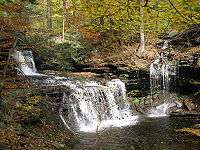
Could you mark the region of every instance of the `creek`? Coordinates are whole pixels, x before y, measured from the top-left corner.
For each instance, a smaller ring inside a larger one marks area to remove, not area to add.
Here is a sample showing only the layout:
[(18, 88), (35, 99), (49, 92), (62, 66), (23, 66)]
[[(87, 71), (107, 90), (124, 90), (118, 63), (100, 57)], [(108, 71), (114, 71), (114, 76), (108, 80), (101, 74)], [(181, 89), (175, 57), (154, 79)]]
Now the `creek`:
[(153, 97), (156, 95), (161, 95), (162, 99), (155, 101), (151, 99), (149, 100), (151, 104), (153, 103), (143, 115), (137, 113), (132, 107), (129, 98), (127, 98), (127, 91), (125, 83), (116, 78), (108, 81), (103, 85), (97, 81), (90, 81), (86, 80), (82, 81), (71, 79), (71, 78), (49, 75), (38, 73), (35, 65), (33, 56), (31, 51), (16, 51), (13, 56), (19, 63), (18, 69), (19, 73), (27, 76), (31, 78), (33, 83), (46, 86), (65, 86), (66, 89), (63, 94), (59, 110), (59, 116), (67, 128), (79, 134), (80, 138), (80, 143), (74, 148), (77, 149), (145, 149), (177, 149), (198, 149), (200, 145), (199, 139), (187, 134), (183, 134), (175, 130), (186, 127), (190, 127), (195, 124), (199, 123), (199, 117), (169, 117), (169, 113), (171, 109), (179, 110), (183, 105), (169, 96), (168, 92), (174, 92), (174, 85), (177, 80), (177, 74), (176, 63), (161, 57), (155, 60), (150, 67), (150, 90), (149, 97)]

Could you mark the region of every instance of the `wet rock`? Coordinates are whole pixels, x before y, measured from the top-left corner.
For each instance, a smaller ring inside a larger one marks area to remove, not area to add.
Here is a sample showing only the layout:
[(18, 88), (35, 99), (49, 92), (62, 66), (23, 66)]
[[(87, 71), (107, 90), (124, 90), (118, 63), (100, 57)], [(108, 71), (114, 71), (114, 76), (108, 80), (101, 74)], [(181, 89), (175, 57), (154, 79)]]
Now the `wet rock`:
[(126, 78), (124, 79), (129, 78), (129, 75), (127, 74), (120, 74), (119, 78)]
[(125, 74), (130, 73), (130, 69), (127, 67), (118, 67), (117, 70), (118, 73), (121, 74)]
[(192, 101), (187, 100), (187, 101), (185, 100), (181, 102), (179, 101), (177, 101), (173, 102), (177, 105), (175, 106), (170, 108), (169, 110), (169, 114), (172, 115), (193, 115), (191, 114), (197, 115), (196, 111), (195, 113), (194, 111), (196, 107), (194, 103), (192, 103)]
[(188, 100), (184, 101), (184, 105), (186, 106), (189, 111), (195, 110), (196, 107), (194, 103), (191, 102), (193, 101), (186, 101)]
[(90, 68), (90, 65), (86, 64), (74, 63), (73, 66), (76, 72), (80, 72), (81, 71), (85, 68)]
[(95, 73), (108, 73), (112, 72), (110, 68), (106, 67), (101, 67), (103, 68), (84, 68), (83, 71), (85, 71)]
[(117, 66), (114, 64), (105, 64), (104, 67), (108, 67), (112, 69), (112, 70), (116, 70), (118, 66)]
[(142, 92), (138, 90), (133, 90), (129, 92), (128, 92), (127, 96), (130, 97), (141, 97), (142, 96)]
[(183, 110), (176, 107), (172, 107), (168, 109), (168, 114), (170, 114), (170, 115), (174, 113), (181, 113)]
[(198, 129), (200, 129), (200, 124), (195, 124), (193, 127), (193, 128)]
[(53, 142), (55, 143), (51, 143), (55, 146), (56, 149), (61, 149), (65, 148), (65, 145), (63, 144), (59, 144), (61, 143)]
[(188, 111), (180, 111), (178, 112), (171, 112), (170, 115), (172, 117), (199, 117), (200, 115), (200, 113), (196, 112)]

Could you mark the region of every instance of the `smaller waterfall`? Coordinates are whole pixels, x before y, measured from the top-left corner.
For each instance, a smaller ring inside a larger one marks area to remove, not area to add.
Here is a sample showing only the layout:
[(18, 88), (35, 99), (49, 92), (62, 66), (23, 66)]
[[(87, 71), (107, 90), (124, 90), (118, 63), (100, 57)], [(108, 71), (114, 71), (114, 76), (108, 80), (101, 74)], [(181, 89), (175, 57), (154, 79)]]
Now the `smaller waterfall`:
[[(149, 113), (150, 113), (149, 117), (154, 117), (167, 116), (169, 108), (176, 106), (175, 103), (168, 101), (172, 101), (172, 97), (170, 97), (170, 92), (175, 89), (171, 88), (174, 87), (175, 87), (176, 81), (176, 62), (172, 60), (171, 62), (168, 58), (162, 55), (154, 61), (150, 66), (150, 86), (152, 99), (153, 103), (152, 105), (156, 105), (162, 103), (164, 103), (152, 109)], [(168, 42), (166, 41), (165, 45), (162, 47), (167, 46)], [(157, 98), (154, 98), (154, 94), (155, 96)]]
[(16, 51), (13, 57), (19, 62), (19, 66), (20, 72), (24, 74), (24, 75), (31, 76), (36, 76), (41, 74), (37, 73), (37, 70), (35, 66), (35, 63), (33, 58), (32, 51)]
[(175, 81), (176, 71), (176, 63), (173, 61), (169, 61), (167, 58), (163, 57), (158, 57), (150, 66), (150, 78), (151, 94), (155, 94), (155, 93), (160, 91), (163, 90), (169, 91), (170, 89), (170, 83), (173, 81)]

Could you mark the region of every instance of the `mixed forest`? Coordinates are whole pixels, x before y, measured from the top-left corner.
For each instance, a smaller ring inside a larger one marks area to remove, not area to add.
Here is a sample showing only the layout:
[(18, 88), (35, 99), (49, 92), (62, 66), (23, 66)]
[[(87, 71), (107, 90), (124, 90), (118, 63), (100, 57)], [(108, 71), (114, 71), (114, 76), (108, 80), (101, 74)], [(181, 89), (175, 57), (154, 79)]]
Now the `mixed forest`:
[[(28, 50), (32, 51), (38, 70), (47, 73), (52, 72), (55, 74), (66, 76), (74, 76), (79, 79), (82, 78), (92, 78), (98, 73), (106, 73), (116, 68), (122, 72), (127, 72), (131, 70), (137, 70), (148, 71), (152, 61), (162, 53), (168, 55), (172, 58), (179, 61), (184, 60), (189, 60), (195, 56), (197, 59), (193, 67), (200, 67), (200, 0), (0, 0), (0, 73), (0, 136), (0, 149), (71, 149), (78, 141), (78, 136), (65, 128), (58, 115), (59, 111), (59, 98), (54, 98), (46, 96), (45, 92), (57, 88), (49, 89), (32, 84), (29, 78), (23, 75), (18, 75), (17, 70), (17, 62), (10, 57), (17, 50)], [(167, 39), (169, 41), (168, 48), (164, 49), (163, 45)], [(199, 85), (200, 81), (192, 80), (192, 84)], [(193, 95), (198, 97), (200, 92), (196, 91)], [(199, 136), (199, 129), (194, 132)]]

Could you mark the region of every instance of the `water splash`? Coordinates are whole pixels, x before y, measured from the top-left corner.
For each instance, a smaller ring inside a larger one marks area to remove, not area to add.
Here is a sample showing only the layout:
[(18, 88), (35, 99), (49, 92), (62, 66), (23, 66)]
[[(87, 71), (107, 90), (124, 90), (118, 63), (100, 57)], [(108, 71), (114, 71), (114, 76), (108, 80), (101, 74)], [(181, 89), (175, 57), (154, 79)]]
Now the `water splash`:
[(112, 80), (107, 83), (110, 86), (102, 86), (96, 83), (94, 87), (93, 83), (87, 83), (87, 85), (92, 85), (90, 86), (83, 86), (77, 87), (77, 86), (73, 88), (73, 91), (69, 97), (70, 105), (73, 115), (74, 115), (80, 131), (89, 131), (94, 132), (97, 128), (101, 130), (102, 129), (110, 126), (119, 127), (136, 123), (137, 116), (133, 116), (133, 115), (129, 107), (128, 101), (126, 99), (119, 101), (117, 101), (119, 97), (120, 96), (125, 97), (124, 93), (125, 89), (122, 87), (124, 87), (124, 83), (118, 79), (119, 80)]
[(178, 108), (179, 108), (183, 105), (177, 102), (166, 102), (162, 104), (158, 106), (157, 106), (149, 111), (148, 117), (161, 117), (168, 116), (171, 108), (175, 107)]

